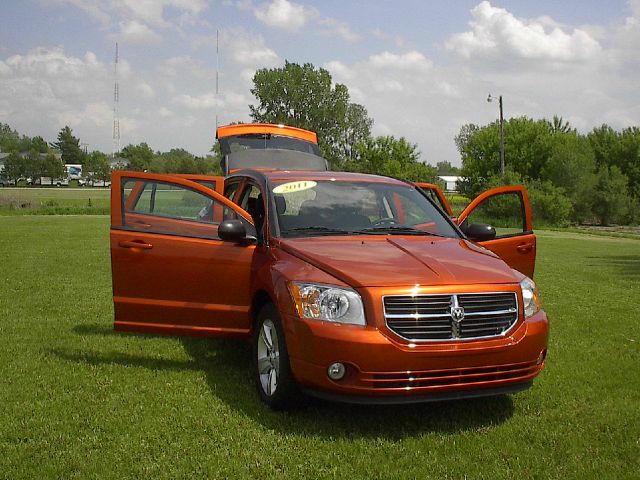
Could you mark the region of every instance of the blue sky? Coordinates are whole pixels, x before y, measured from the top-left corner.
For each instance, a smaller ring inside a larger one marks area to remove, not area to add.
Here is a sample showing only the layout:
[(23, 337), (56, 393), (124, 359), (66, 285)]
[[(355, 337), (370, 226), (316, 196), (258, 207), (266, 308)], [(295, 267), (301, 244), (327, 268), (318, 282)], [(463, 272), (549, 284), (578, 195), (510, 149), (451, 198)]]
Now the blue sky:
[[(282, 66), (285, 60), (327, 68), (335, 81), (348, 85), (352, 100), (365, 106), (374, 121), (374, 134), (402, 136), (419, 145), (423, 161), (461, 163), (453, 139), (465, 123), (487, 124), (497, 117), (497, 105), (486, 103), (487, 93), (504, 96), (505, 116), (551, 117), (559, 114), (584, 133), (605, 122), (618, 129), (640, 123), (640, 0), (583, 1), (369, 0), (308, 2), (296, 0), (30, 0), (0, 2), (0, 83), (0, 120), (27, 135), (41, 135), (51, 141), (67, 123), (89, 148), (112, 152), (114, 42), (119, 41), (120, 120), (122, 145), (145, 141), (157, 151), (179, 146), (200, 155), (208, 151), (213, 141), (216, 114), (220, 123), (249, 119), (251, 78), (257, 68)], [(215, 96), (215, 30), (220, 32), (220, 92)]]

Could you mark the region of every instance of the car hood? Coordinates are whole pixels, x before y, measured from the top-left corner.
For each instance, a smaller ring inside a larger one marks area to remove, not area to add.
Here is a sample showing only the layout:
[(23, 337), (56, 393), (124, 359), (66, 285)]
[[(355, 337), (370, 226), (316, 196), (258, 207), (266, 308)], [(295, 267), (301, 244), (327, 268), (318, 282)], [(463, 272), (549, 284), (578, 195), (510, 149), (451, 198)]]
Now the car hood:
[(422, 285), (440, 285), (516, 283), (520, 281), (518, 274), (493, 253), (466, 240), (449, 238), (417, 236), (357, 236), (353, 237), (333, 236), (289, 239), (281, 239), (280, 246), (287, 252), (321, 269), (354, 287)]

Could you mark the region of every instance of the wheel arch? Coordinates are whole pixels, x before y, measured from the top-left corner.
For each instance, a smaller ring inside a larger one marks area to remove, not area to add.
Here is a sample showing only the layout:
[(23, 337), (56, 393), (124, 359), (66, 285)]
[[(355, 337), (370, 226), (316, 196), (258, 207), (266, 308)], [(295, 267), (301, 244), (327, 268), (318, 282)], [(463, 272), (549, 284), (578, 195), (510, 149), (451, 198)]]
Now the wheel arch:
[(254, 293), (251, 305), (250, 313), (252, 321), (252, 331), (255, 327), (255, 323), (258, 315), (261, 309), (266, 305), (272, 303), (275, 307), (276, 303), (266, 290), (260, 289)]

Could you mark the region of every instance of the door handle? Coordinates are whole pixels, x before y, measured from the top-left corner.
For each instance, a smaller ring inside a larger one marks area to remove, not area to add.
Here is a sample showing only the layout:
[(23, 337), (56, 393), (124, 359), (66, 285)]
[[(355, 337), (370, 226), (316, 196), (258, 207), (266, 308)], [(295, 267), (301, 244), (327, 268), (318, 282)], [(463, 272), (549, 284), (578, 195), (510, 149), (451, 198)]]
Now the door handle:
[(135, 221), (134, 224), (137, 227), (143, 228), (147, 228), (147, 229), (152, 227), (152, 225), (145, 223), (141, 221)]
[(153, 245), (145, 242), (146, 241), (140, 240), (123, 240), (118, 243), (119, 246), (125, 248), (149, 249), (153, 248)]
[(527, 253), (531, 251), (533, 249), (534, 245), (532, 244), (521, 244), (523, 245), (518, 245), (516, 248), (519, 253)]

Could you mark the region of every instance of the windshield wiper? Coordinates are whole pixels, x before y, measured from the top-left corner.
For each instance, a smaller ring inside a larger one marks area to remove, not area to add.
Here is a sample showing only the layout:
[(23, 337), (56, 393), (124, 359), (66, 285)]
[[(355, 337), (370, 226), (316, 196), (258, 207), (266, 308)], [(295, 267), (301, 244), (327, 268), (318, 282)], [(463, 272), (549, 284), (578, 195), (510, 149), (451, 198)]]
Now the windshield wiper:
[(329, 227), (319, 226), (308, 226), (306, 227), (300, 227), (292, 228), (282, 231), (282, 235), (287, 235), (293, 233), (306, 233), (322, 235), (351, 235), (360, 232), (355, 232), (347, 230)]
[(408, 226), (390, 225), (385, 226), (380, 226), (367, 228), (359, 230), (358, 229), (358, 233), (386, 234), (414, 235), (445, 237), (444, 235), (434, 233), (418, 229), (413, 227)]

